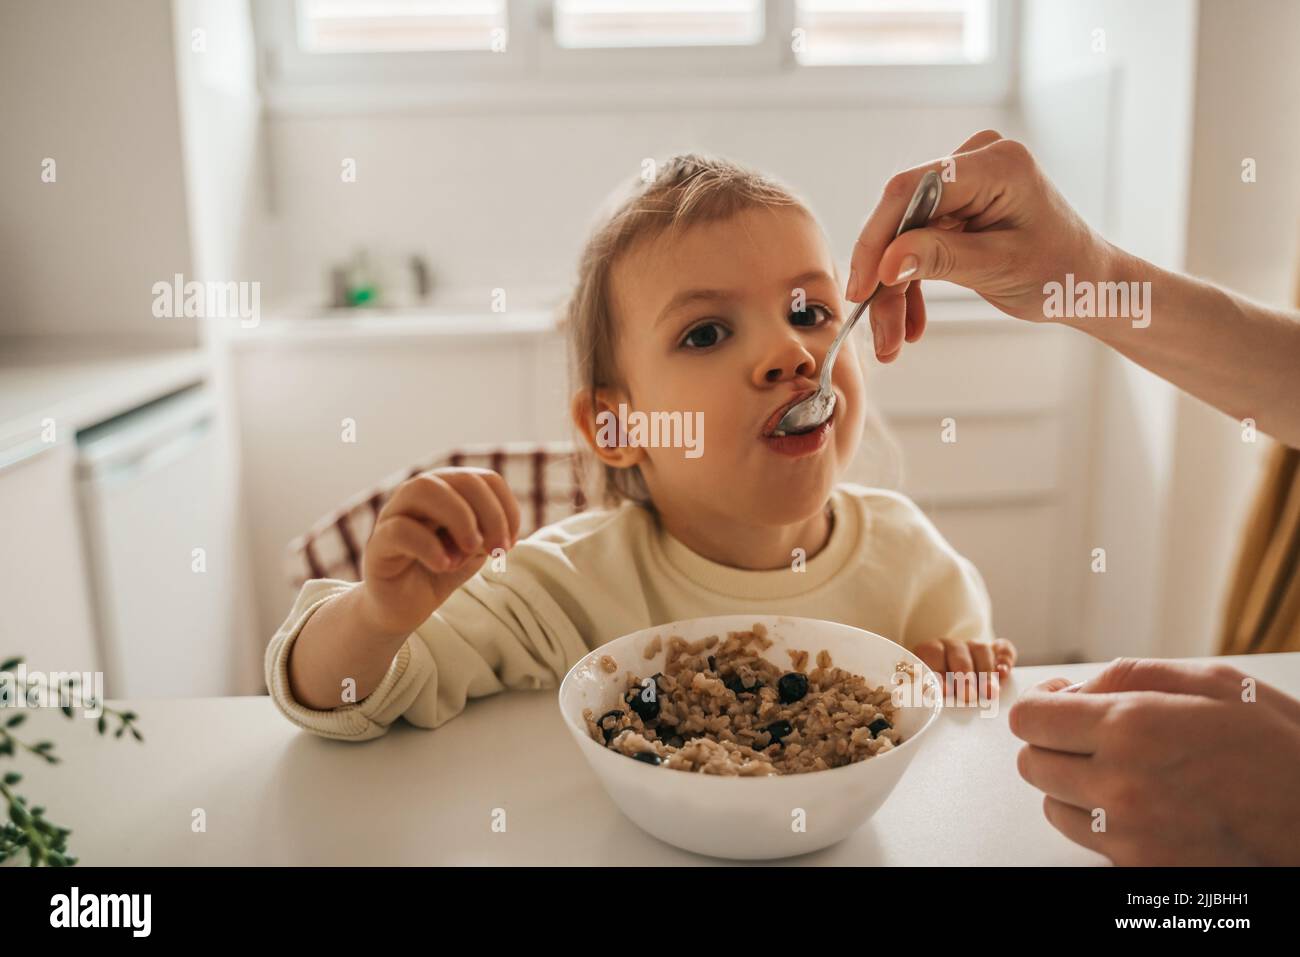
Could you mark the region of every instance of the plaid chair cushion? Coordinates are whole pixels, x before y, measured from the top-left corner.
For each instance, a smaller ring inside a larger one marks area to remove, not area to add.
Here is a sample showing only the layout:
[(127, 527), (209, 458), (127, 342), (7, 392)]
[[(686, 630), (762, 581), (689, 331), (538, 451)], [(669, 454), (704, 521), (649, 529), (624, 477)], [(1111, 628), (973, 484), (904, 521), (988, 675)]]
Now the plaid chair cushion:
[(371, 488), (355, 496), (313, 524), (312, 528), (288, 545), (288, 573), (295, 589), (311, 578), (332, 578), (348, 581), (360, 581), (363, 552), (381, 510), (400, 484), (420, 473), (435, 468), (466, 466), (488, 468), (502, 474), (521, 506), (521, 539), (547, 524), (586, 510), (588, 504), (582, 489), (572, 443), (557, 443), (467, 447), (442, 454), (427, 462), (390, 475)]

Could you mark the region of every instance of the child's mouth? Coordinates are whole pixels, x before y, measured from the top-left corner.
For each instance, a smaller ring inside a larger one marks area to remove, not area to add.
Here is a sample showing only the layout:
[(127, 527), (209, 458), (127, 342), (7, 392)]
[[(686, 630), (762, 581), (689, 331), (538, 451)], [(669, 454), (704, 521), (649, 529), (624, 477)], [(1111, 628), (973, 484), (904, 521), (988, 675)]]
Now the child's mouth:
[(777, 426), (790, 409), (814, 394), (816, 390), (806, 390), (795, 395), (771, 414), (764, 424), (761, 434), (764, 438), (771, 437)]
[(772, 434), (779, 422), (792, 407), (814, 393), (814, 390), (809, 390), (794, 397), (770, 416), (760, 437), (772, 451), (791, 457), (803, 457), (817, 452), (826, 444), (838, 411), (839, 401), (828, 420), (815, 429), (804, 433), (777, 436)]

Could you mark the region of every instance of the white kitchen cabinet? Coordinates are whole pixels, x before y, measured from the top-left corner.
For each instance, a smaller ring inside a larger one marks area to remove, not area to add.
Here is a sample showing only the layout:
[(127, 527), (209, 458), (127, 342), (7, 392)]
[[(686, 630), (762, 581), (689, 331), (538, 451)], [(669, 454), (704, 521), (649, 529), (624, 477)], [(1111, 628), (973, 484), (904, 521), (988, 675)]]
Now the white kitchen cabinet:
[(235, 682), (235, 646), (231, 641), (226, 611), (230, 607), (231, 537), (220, 521), (218, 482), (222, 472), (213, 424), (215, 412), (209, 391), (198, 385), (81, 432), (77, 437), (79, 490), (98, 638), (107, 695), (118, 698), (218, 696), (229, 693)]
[(1081, 337), (1059, 328), (1041, 327), (1005, 317), (980, 300), (957, 298), (930, 303), (928, 329), (922, 342), (906, 346), (897, 362), (869, 370), (869, 389), (897, 441), (904, 463), (899, 487), (923, 508), (954, 547), (977, 565), (991, 594), (995, 631), (1016, 643), (1023, 664), (1057, 662), (1077, 654), (1084, 645), (1078, 596), (1082, 577), (1088, 575), (1087, 552), (1082, 536), (1089, 494), (1080, 463), (1088, 458), (1091, 354)]
[(29, 671), (99, 671), (101, 665), (94, 642), (91, 607), (86, 586), (74, 480), (75, 447), (67, 440), (46, 444), (37, 433), (0, 450), (0, 612), (0, 658), (22, 655)]

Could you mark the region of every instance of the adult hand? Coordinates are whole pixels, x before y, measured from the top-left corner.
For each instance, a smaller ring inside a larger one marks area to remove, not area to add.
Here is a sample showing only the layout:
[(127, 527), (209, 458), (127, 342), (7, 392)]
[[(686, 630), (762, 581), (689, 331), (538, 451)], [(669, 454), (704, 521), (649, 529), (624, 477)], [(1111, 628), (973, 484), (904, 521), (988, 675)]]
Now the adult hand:
[(1017, 756), (1021, 777), (1045, 793), (1044, 812), (1050, 823), (1068, 838), (1123, 865), (1300, 865), (1300, 702), (1224, 663), (1203, 664), (1160, 660), (1119, 659), (1073, 693), (1060, 690), (1069, 683), (1060, 677), (1031, 688), (1009, 711), (1010, 730), (1027, 743)]
[[(972, 136), (948, 157), (901, 172), (891, 178), (855, 244), (846, 298), (857, 302), (868, 296), (878, 280), (883, 286), (869, 308), (877, 357), (882, 363), (894, 360), (906, 342), (917, 341), (925, 329), (925, 308), (919, 280), (940, 278), (966, 286), (1006, 313), (1025, 320), (1044, 320), (1044, 284), (1072, 273), (1083, 278), (1103, 277), (1111, 271), (1111, 259), (1118, 251), (1093, 231), (1055, 189), (1025, 146), (988, 129)], [(928, 227), (912, 230), (895, 239), (893, 235), (922, 175), (933, 168), (944, 178), (940, 204)]]

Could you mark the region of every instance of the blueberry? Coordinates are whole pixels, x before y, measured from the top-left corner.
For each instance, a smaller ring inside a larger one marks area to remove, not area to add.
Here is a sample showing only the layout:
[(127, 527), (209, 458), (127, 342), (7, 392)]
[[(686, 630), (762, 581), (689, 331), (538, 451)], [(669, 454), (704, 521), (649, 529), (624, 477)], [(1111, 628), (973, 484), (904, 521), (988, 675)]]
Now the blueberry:
[(871, 731), (873, 737), (878, 736), (881, 731), (892, 728), (891, 723), (882, 717), (878, 717), (868, 726), (868, 730)]
[(675, 727), (671, 725), (662, 725), (655, 729), (656, 738), (663, 744), (667, 746), (672, 746), (681, 747), (683, 742)]
[(714, 656), (710, 655), (707, 659), (709, 667), (709, 670), (716, 672), (716, 660)]
[(658, 717), (660, 710), (660, 705), (657, 692), (653, 700), (647, 702), (643, 697), (643, 691), (632, 690), (626, 700), (633, 711), (644, 721), (653, 720)]
[(806, 675), (796, 672), (791, 672), (782, 675), (777, 684), (780, 701), (785, 704), (793, 703), (802, 699), (808, 692), (808, 679)]
[(653, 765), (658, 765), (662, 764), (662, 760), (654, 751), (643, 751), (633, 755), (634, 759)]
[(755, 693), (761, 686), (761, 682), (755, 680), (754, 684), (747, 686), (744, 685), (743, 680), (739, 675), (734, 675), (724, 681), (724, 685), (736, 695), (744, 693)]
[[(600, 727), (607, 745), (617, 732), (621, 730), (618, 725), (618, 719), (622, 718), (626, 713), (620, 709), (614, 709), (602, 715), (597, 721), (598, 727)], [(612, 726), (606, 724), (607, 719), (612, 717), (616, 719)]]
[(781, 743), (782, 738), (789, 735), (793, 732), (792, 726), (788, 720), (782, 719), (770, 724), (762, 729), (768, 732), (771, 736), (771, 743)]

